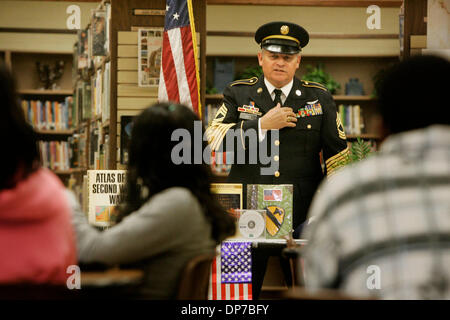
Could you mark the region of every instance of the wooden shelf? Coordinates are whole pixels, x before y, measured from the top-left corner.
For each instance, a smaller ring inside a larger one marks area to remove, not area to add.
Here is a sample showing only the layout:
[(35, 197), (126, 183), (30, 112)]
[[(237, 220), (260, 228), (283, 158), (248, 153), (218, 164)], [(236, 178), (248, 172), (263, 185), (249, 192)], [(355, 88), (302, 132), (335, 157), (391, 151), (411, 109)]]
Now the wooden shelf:
[(60, 175), (69, 175), (75, 173), (82, 173), (86, 171), (88, 169), (84, 168), (72, 168), (68, 170), (52, 170), (55, 174)]
[(19, 90), (18, 93), (20, 95), (37, 95), (50, 96), (61, 95), (66, 96), (74, 94), (72, 89), (52, 90), (44, 90), (32, 89), (28, 89), (26, 90)]
[(370, 134), (361, 134), (357, 135), (353, 134), (346, 135), (347, 139), (350, 140), (356, 140), (358, 136), (359, 137), (362, 139), (369, 139), (380, 140), (381, 138), (382, 137), (376, 134), (372, 134), (368, 133)]
[(366, 95), (361, 96), (343, 95), (333, 95), (333, 99), (337, 101), (375, 101), (376, 99), (370, 96)]
[[(333, 95), (334, 100), (339, 101), (375, 101), (376, 99), (370, 96), (366, 95), (361, 96), (341, 95)], [(221, 94), (206, 94), (205, 97), (206, 100), (219, 100), (223, 99), (223, 95)]]
[(205, 97), (206, 100), (219, 100), (223, 99), (223, 94), (206, 94)]
[(35, 130), (35, 132), (39, 135), (71, 135), (75, 132), (74, 131), (73, 129), (70, 129), (66, 130)]

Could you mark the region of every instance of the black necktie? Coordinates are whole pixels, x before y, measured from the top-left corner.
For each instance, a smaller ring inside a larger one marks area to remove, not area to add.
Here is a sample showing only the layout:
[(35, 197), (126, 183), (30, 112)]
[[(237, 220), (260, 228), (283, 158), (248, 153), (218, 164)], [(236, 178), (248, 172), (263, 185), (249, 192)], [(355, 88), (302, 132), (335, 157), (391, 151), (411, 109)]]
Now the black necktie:
[(281, 95), (282, 91), (279, 89), (274, 89), (275, 97), (274, 101), (275, 105), (276, 106), (279, 102), (281, 107), (282, 106)]

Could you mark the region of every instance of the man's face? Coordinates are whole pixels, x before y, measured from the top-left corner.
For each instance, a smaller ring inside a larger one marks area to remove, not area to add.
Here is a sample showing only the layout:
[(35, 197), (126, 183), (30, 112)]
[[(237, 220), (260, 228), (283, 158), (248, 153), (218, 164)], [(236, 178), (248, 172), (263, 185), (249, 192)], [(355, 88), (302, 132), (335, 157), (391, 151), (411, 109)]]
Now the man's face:
[(273, 85), (278, 88), (282, 87), (289, 83), (293, 78), (297, 69), (299, 68), (301, 57), (299, 54), (289, 54), (273, 53), (264, 49), (258, 53), (258, 58), (259, 64), (262, 68), (265, 78)]

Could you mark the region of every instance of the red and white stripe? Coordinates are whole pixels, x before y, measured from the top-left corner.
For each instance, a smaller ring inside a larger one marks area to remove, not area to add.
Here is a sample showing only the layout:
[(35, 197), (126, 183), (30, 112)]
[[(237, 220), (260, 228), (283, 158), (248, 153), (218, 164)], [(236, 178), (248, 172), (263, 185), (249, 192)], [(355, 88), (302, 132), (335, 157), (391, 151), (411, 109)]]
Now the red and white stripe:
[(181, 103), (191, 107), (198, 115), (198, 107), (199, 103), (196, 63), (190, 26), (187, 26), (179, 28), (175, 28), (168, 31), (164, 32), (163, 39), (162, 65), (160, 75), (160, 80), (158, 96), (158, 101), (172, 101)]

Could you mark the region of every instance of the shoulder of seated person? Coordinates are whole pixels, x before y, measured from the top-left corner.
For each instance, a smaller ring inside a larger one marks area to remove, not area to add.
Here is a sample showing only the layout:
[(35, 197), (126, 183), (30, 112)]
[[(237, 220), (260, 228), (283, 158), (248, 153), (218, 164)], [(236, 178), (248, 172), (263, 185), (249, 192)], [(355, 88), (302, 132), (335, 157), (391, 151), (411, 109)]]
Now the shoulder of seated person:
[(194, 196), (189, 189), (181, 187), (171, 187), (160, 192), (152, 197), (149, 201), (158, 201), (165, 204), (170, 205), (180, 205), (180, 202), (183, 206), (187, 203), (192, 203)]

